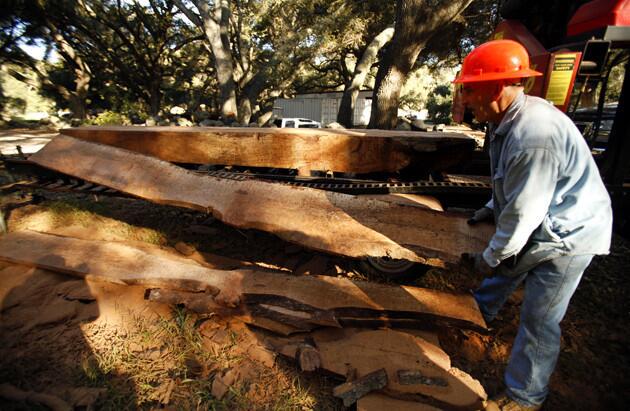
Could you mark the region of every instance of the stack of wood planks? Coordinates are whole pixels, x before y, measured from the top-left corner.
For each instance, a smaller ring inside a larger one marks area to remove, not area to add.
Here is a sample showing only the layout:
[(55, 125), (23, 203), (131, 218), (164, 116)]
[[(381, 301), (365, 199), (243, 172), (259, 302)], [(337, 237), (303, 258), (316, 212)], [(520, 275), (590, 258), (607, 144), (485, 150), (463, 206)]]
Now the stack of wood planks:
[(155, 246), (80, 239), (22, 230), (0, 237), (0, 260), (27, 265), (96, 281), (145, 287), (145, 299), (181, 305), (200, 313), (213, 313), (238, 319), (269, 332), (260, 334), (260, 338), (277, 352), (295, 360), (304, 371), (323, 370), (346, 379), (333, 393), (348, 405), (357, 402), (358, 409), (373, 410), (396, 401), (414, 409), (478, 409), (485, 398), (485, 393), (479, 382), (460, 370), (451, 366), (449, 357), (440, 347), (434, 330), (439, 327), (456, 327), (479, 330), (486, 326), (472, 296), (465, 294), (454, 294), (413, 287), (383, 285), (315, 275), (297, 276), (251, 269), (217, 270)]
[[(454, 294), (413, 287), (385, 285), (317, 275), (295, 276), (248, 267), (220, 269), (150, 246), (87, 240), (26, 231), (12, 233), (0, 238), (0, 260), (24, 264), (93, 280), (144, 287), (146, 300), (181, 306), (199, 313), (211, 313), (236, 319), (268, 332), (259, 337), (281, 354), (296, 360), (304, 371), (324, 370), (347, 379), (333, 392), (347, 404), (355, 404), (359, 410), (392, 409), (428, 410), (443, 409), (479, 409), (486, 394), (477, 380), (451, 365), (448, 355), (441, 349), (434, 330), (444, 327), (485, 330), (485, 323), (473, 298), (467, 294)], [(481, 224), (471, 228), (465, 215), (439, 211), (408, 204), (260, 181), (234, 181), (193, 173), (171, 162), (228, 164), (352, 172), (395, 171), (415, 165), (419, 152), (430, 153), (443, 166), (445, 147), (468, 147), (469, 141), (458, 136), (425, 134), (411, 137), (389, 132), (366, 133), (357, 131), (319, 130), (136, 128), (83, 128), (66, 130), (29, 159), (35, 164), (151, 201), (207, 212), (228, 225), (267, 231), (291, 242), (320, 251), (353, 258), (386, 257), (442, 266), (459, 264), (461, 253), (482, 251), (494, 230), (491, 225)]]
[(389, 202), (363, 197), (261, 181), (234, 181), (196, 174), (157, 158), (120, 148), (60, 135), (28, 159), (39, 165), (157, 203), (173, 205), (208, 212), (225, 223), (236, 227), (257, 229), (273, 233), (286, 240), (313, 249), (353, 258), (384, 257), (413, 261), (436, 266), (459, 263), (461, 254), (467, 252), (482, 252), (494, 230), (490, 224), (480, 224), (472, 228), (466, 223), (467, 215), (437, 211), (398, 202)]

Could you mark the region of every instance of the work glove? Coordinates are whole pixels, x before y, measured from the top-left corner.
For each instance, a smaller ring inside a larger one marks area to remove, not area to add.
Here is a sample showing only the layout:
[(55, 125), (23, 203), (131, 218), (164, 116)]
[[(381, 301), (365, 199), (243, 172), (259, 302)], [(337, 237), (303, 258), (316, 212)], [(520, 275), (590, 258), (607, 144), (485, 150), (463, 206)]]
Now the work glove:
[(462, 262), (471, 270), (476, 273), (481, 274), (485, 277), (493, 277), (495, 274), (495, 269), (488, 265), (483, 257), (482, 253), (463, 253), (461, 256)]
[(467, 223), (470, 225), (474, 225), (480, 222), (487, 221), (491, 220), (494, 216), (494, 214), (493, 210), (485, 206), (481, 208), (474, 212), (473, 216), (469, 219), (468, 218)]

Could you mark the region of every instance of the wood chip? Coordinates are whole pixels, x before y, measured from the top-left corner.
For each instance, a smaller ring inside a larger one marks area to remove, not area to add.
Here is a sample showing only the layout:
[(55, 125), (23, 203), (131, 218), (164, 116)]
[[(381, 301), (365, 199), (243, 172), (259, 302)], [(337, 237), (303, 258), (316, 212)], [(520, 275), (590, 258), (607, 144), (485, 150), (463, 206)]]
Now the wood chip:
[(189, 256), (196, 252), (195, 248), (183, 242), (179, 242), (175, 244), (174, 248), (183, 255), (185, 256)]
[(344, 406), (348, 407), (353, 404), (359, 399), (372, 391), (379, 390), (387, 386), (387, 373), (385, 369), (380, 369), (364, 375), (355, 381), (347, 382), (333, 388), (333, 396), (342, 399)]
[(273, 368), (275, 363), (275, 359), (276, 355), (271, 351), (257, 344), (254, 344), (248, 348), (247, 353), (249, 358), (260, 363), (269, 368)]
[(319, 354), (316, 348), (309, 344), (300, 344), (297, 349), (298, 349), (297, 356), (299, 366), (302, 371), (311, 372), (316, 370), (321, 367), (321, 359)]
[(231, 386), (233, 385), (237, 378), (237, 371), (231, 369), (222, 375), (218, 374), (214, 379), (211, 389), (211, 394), (216, 398), (220, 400), (225, 396)]

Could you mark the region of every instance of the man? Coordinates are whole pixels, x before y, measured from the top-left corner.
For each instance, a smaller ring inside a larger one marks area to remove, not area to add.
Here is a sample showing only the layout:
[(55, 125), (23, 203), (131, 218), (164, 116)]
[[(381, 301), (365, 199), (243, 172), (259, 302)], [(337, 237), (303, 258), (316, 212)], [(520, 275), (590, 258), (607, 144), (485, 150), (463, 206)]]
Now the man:
[(560, 346), (560, 323), (583, 273), (594, 255), (608, 254), (612, 228), (612, 214), (609, 197), (587, 145), (572, 121), (544, 99), (523, 94), (522, 78), (542, 75), (529, 68), (528, 52), (519, 44), (510, 40), (495, 40), (479, 46), (465, 58), (462, 70), (455, 82), (461, 84), (464, 104), (471, 108), (478, 121), (492, 123), (489, 143), (493, 196), (485, 208), (475, 212), (470, 224), (494, 216), (496, 231), (483, 254), (471, 255), (476, 270), (487, 275), (474, 296), (487, 322), (491, 322), (512, 292), (524, 281), (525, 290), (521, 311), (519, 328), (505, 373), (506, 392), (488, 401), (487, 410), (539, 410), (547, 395), (550, 376), (555, 368)]

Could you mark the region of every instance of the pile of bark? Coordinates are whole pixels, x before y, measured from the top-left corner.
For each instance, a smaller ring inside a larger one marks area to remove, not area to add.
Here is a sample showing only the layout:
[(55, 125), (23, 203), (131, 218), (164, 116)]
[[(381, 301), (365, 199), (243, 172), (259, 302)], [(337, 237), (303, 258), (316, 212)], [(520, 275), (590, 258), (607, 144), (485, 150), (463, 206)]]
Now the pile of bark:
[(198, 313), (213, 313), (227, 318), (238, 319), (260, 330), (259, 338), (267, 347), (281, 355), (294, 359), (305, 372), (322, 371), (347, 379), (333, 391), (347, 406), (356, 402), (360, 410), (393, 409), (479, 409), (486, 394), (479, 382), (460, 370), (451, 366), (449, 357), (440, 347), (435, 331), (441, 327), (455, 327), (478, 330), (485, 329), (485, 323), (472, 297), (465, 294), (452, 294), (413, 287), (384, 285), (316, 275), (296, 276), (250, 268), (246, 269), (222, 270), (154, 246), (80, 239), (28, 231), (9, 233), (0, 238), (0, 260), (36, 267), (96, 281), (145, 287), (145, 299), (186, 307)]

